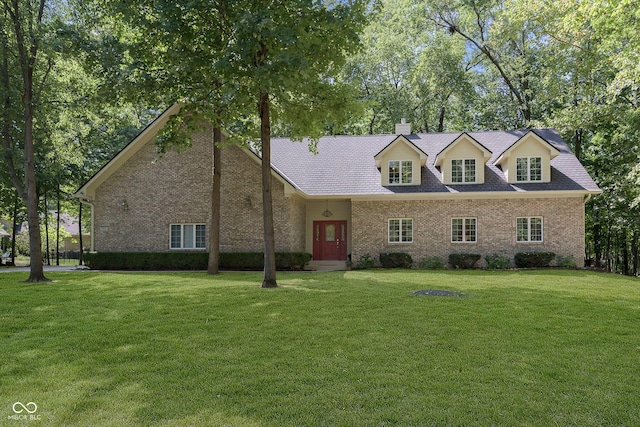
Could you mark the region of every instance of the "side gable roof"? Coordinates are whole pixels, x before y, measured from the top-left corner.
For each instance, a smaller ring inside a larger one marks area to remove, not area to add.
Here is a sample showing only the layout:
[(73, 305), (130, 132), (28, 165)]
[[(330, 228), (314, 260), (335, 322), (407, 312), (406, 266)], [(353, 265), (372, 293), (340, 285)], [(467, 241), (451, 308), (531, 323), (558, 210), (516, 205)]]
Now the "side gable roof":
[[(448, 186), (443, 183), (442, 174), (431, 161), (427, 162), (421, 175), (422, 181), (420, 185), (404, 186), (383, 186), (379, 170), (371, 158), (378, 155), (389, 146), (389, 135), (337, 136), (322, 137), (317, 143), (317, 153), (311, 153), (307, 147), (308, 140), (297, 142), (287, 138), (272, 138), (271, 155), (273, 165), (295, 184), (306, 197), (313, 198), (340, 197), (354, 197), (373, 198), (393, 195), (401, 197), (471, 197), (475, 194), (499, 194), (503, 196), (539, 192), (572, 192), (576, 194), (597, 194), (601, 191), (558, 133), (552, 129), (537, 129), (536, 134), (560, 153), (551, 163), (552, 180), (548, 183), (509, 184), (505, 179), (504, 173), (495, 163), (499, 155), (530, 131), (524, 130), (470, 132), (467, 134), (493, 154), (486, 165), (485, 182), (480, 184)], [(461, 135), (459, 133), (435, 133), (431, 134), (415, 134), (402, 136), (430, 158), (434, 158)]]
[(449, 150), (462, 141), (468, 141), (482, 152), (485, 163), (492, 157), (492, 152), (467, 133), (463, 131), (460, 136), (455, 139), (437, 154), (434, 164), (436, 166), (440, 166), (446, 156), (446, 154)]
[[(505, 196), (510, 193), (567, 191), (579, 194), (597, 194), (601, 191), (557, 132), (552, 129), (537, 129), (533, 131), (527, 130), (471, 132), (466, 134), (448, 133), (400, 135), (332, 136), (323, 137), (318, 141), (316, 153), (310, 152), (306, 143), (293, 141), (288, 138), (272, 138), (271, 152), (273, 176), (285, 183), (285, 188), (311, 198), (342, 197), (371, 197), (392, 195), (405, 196), (412, 194), (417, 197), (445, 197), (451, 195), (500, 193)], [(462, 136), (466, 135), (492, 155), (485, 172), (485, 182), (481, 184), (451, 187), (444, 184), (441, 173), (432, 162), (426, 162), (427, 157), (435, 158)], [(508, 184), (497, 162), (500, 157), (517, 146), (531, 131), (539, 142), (546, 145), (555, 157), (551, 162), (552, 181), (548, 183)], [(405, 144), (417, 153), (423, 161), (422, 183), (412, 186), (382, 186), (379, 169), (371, 159), (379, 156), (399, 142)], [(164, 112), (86, 182), (73, 196), (92, 200), (97, 188), (132, 156), (154, 137), (170, 116), (179, 110), (179, 105), (174, 105)], [(260, 153), (254, 150), (245, 150), (253, 160), (260, 163)]]
[(420, 159), (421, 166), (424, 166), (426, 162), (428, 156), (423, 150), (418, 147), (403, 135), (399, 135), (376, 154), (374, 156), (376, 163), (376, 167), (379, 168), (381, 167), (381, 157), (388, 151), (397, 145), (397, 144), (404, 143), (417, 153)]

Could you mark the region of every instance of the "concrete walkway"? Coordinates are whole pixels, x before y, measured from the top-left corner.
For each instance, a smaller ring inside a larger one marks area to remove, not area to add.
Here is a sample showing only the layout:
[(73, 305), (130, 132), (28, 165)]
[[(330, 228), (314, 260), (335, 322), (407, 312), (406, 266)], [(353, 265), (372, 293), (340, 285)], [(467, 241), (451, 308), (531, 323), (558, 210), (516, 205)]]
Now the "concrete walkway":
[[(83, 267), (78, 269), (79, 266), (66, 265), (64, 266), (45, 266), (43, 267), (45, 272), (49, 272), (72, 271), (84, 271), (88, 269)], [(21, 272), (29, 272), (31, 267), (0, 267), (0, 273)]]

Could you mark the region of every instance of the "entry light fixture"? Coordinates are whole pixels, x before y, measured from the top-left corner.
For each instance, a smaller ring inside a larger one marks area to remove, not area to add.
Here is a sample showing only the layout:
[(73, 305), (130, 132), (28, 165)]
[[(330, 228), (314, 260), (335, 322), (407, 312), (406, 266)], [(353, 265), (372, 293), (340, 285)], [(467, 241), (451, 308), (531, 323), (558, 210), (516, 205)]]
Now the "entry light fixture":
[(328, 200), (326, 200), (326, 207), (325, 211), (320, 214), (324, 217), (328, 217), (327, 218), (332, 216), (333, 214), (328, 208)]

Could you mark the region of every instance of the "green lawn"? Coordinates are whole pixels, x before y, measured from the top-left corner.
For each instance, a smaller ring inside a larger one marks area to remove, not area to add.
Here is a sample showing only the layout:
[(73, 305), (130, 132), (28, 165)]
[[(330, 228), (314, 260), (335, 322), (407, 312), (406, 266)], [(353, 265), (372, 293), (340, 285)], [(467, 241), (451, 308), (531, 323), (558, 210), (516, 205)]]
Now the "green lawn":
[[(159, 425), (164, 426), (226, 425), (235, 426), (463, 426), (547, 426), (640, 425), (640, 279), (577, 271), (353, 271), (330, 273), (280, 273), (278, 289), (262, 290), (260, 273), (225, 273), (213, 278), (199, 273), (105, 273), (79, 272), (48, 274), (54, 283), (25, 284), (26, 273), (0, 273), (0, 425), (93, 426)], [(36, 402), (38, 420), (12, 420), (14, 402)], [(413, 290), (444, 289), (462, 292), (462, 297), (413, 296)]]

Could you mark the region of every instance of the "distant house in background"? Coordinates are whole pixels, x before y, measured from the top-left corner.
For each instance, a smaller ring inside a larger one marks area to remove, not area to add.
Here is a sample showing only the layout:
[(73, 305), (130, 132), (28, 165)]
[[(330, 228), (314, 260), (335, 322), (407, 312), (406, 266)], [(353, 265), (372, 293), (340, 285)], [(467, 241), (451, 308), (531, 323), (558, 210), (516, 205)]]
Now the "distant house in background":
[[(78, 219), (62, 212), (60, 216), (61, 227), (64, 237), (60, 243), (61, 251), (77, 251), (80, 249), (79, 242), (79, 226)], [(90, 244), (90, 233), (83, 233), (83, 244), (87, 249)], [(56, 216), (56, 211), (51, 211), (52, 218), (55, 220)]]
[(9, 233), (8, 229), (5, 228), (5, 225), (0, 222), (0, 251), (3, 255), (4, 254), (10, 246), (11, 238), (11, 233)]
[[(350, 257), (354, 262), (366, 255), (376, 256), (386, 252), (406, 252), (416, 261), (434, 255), (446, 260), (450, 253), (475, 253), (483, 255), (502, 252), (511, 257), (522, 251), (551, 251), (581, 263), (584, 256), (584, 202), (600, 190), (556, 131), (548, 129), (429, 134), (412, 134), (409, 124), (398, 124), (394, 135), (321, 137), (314, 155), (305, 144), (281, 138), (272, 139), (272, 177), (277, 251), (305, 251), (313, 254), (312, 266), (334, 261), (339, 267)], [(77, 191), (74, 195), (92, 207), (92, 249), (96, 251), (207, 251), (211, 204), (212, 130), (193, 135), (193, 146), (181, 153), (170, 152), (159, 159), (153, 141), (158, 131), (178, 109), (176, 105), (161, 115)], [(233, 146), (222, 149), (221, 251), (261, 251), (263, 247), (260, 161), (259, 152)]]
[[(61, 213), (60, 218), (61, 237), (60, 246), (60, 252), (79, 251), (79, 227), (77, 218), (71, 216), (65, 213)], [(12, 225), (11, 221), (0, 219), (0, 247), (4, 253), (11, 248)], [(49, 226), (50, 236), (55, 235), (55, 231), (56, 211), (49, 211)], [(26, 222), (17, 225), (17, 234), (28, 232), (28, 223)], [(83, 235), (83, 244), (87, 249), (90, 244), (90, 234), (85, 232)], [(49, 247), (50, 251), (55, 251), (55, 238), (49, 241)], [(44, 224), (40, 223), (43, 230), (42, 238), (43, 246), (45, 245)]]

